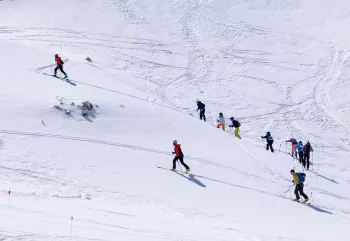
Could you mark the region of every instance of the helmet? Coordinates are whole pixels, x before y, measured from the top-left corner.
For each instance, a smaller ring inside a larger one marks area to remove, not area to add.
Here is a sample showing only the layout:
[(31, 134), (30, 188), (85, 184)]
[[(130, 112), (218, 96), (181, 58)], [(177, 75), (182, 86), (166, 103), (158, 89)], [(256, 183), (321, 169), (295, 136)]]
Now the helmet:
[(197, 99), (196, 102), (197, 103), (201, 102)]
[(55, 53), (55, 57), (58, 57), (60, 55), (56, 54)]
[(223, 116), (223, 113), (219, 113), (219, 116)]
[(299, 144), (302, 144), (302, 141), (299, 141)]
[(174, 146), (177, 145), (177, 140), (174, 140), (173, 143)]
[(310, 141), (308, 139), (307, 144), (310, 144)]
[(234, 120), (234, 117), (230, 117), (230, 120)]
[(266, 133), (267, 135), (271, 135), (271, 133), (269, 132)]

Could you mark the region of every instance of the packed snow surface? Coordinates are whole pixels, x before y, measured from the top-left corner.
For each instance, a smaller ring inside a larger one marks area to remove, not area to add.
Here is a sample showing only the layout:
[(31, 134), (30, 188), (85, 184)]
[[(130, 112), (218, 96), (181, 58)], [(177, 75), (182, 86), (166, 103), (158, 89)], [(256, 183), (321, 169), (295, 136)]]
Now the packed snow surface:
[[(345, 0), (120, 0), (2, 0), (0, 7), (0, 241), (98, 240), (127, 241), (159, 240), (170, 241), (350, 241), (350, 102), (350, 33), (350, 3)], [(301, 165), (288, 154), (292, 147), (284, 141), (292, 137), (312, 143), (311, 171), (306, 172), (305, 192), (310, 198), (310, 206), (291, 201), (295, 196), (290, 170), (303, 171)], [(215, 127), (217, 116), (221, 111), (228, 121), (232, 115), (241, 123), (241, 140), (235, 137), (229, 127), (225, 132)], [(184, 174), (184, 167), (177, 166), (178, 172), (171, 172), (174, 139), (180, 143), (192, 174)], [(64, 68), (70, 78), (64, 80), (52, 77), (56, 52), (65, 61)], [(268, 152), (260, 137), (269, 130), (274, 138), (275, 153)], [(196, 112), (196, 99), (206, 104), (207, 123), (200, 121)], [(81, 106), (87, 100), (95, 106), (86, 116), (81, 116)]]

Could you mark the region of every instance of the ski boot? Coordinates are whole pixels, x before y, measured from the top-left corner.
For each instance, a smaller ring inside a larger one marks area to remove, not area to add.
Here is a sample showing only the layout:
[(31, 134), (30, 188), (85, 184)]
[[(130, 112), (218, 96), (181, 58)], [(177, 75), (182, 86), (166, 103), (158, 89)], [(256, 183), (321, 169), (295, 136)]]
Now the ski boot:
[(293, 199), (293, 201), (301, 203), (300, 202), (300, 200), (298, 199)]
[(177, 170), (173, 168), (170, 170), (174, 172)]
[(189, 169), (187, 169), (185, 173), (188, 173), (192, 170)]
[(309, 198), (308, 198), (304, 200), (303, 203), (307, 203), (309, 200)]

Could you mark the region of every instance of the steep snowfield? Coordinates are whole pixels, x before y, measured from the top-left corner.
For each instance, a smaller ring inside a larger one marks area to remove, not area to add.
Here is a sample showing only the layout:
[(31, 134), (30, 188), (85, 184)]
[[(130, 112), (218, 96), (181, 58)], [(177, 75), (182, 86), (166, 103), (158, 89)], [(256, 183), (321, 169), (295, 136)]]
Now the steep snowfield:
[[(277, 1), (255, 0), (250, 1), (142, 0), (102, 0), (98, 1), (68, 0), (55, 1), (41, 0), (0, 0), (0, 109), (1, 115), (0, 140), (0, 240), (101, 240), (240, 241), (298, 241), (349, 240), (350, 210), (349, 116), (349, 73), (348, 30), (350, 17), (346, 10), (350, 5), (345, 0), (329, 1)], [(311, 206), (292, 202), (294, 186), (291, 182), (290, 169), (302, 170), (299, 164), (286, 154), (285, 140), (293, 136), (304, 141), (310, 140), (315, 150), (312, 169), (307, 175), (305, 191), (311, 198)], [(172, 142), (175, 138), (182, 144), (186, 162), (192, 169), (192, 175), (170, 172), (172, 161)], [(242, 141), (235, 138), (229, 130), (225, 133), (213, 126), (219, 111), (227, 117), (234, 116), (242, 123)], [(69, 82), (50, 77), (55, 52), (63, 56)], [(84, 118), (75, 105), (87, 100), (99, 106), (93, 116)], [(270, 130), (275, 140), (276, 155), (264, 150), (260, 136)], [(198, 121), (195, 102), (198, 98), (207, 105), (207, 123)], [(55, 104), (72, 111), (68, 116), (55, 108)], [(88, 55), (93, 63), (84, 61)]]

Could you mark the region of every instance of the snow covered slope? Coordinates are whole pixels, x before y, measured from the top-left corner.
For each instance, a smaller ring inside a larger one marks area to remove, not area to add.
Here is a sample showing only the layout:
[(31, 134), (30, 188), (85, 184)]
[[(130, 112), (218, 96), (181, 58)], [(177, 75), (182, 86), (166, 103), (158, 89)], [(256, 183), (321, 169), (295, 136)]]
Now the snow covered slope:
[[(182, 241), (204, 240), (295, 241), (349, 240), (350, 209), (349, 116), (349, 59), (347, 30), (350, 20), (345, 8), (350, 6), (345, 0), (331, 1), (319, 0), (316, 6), (314, 1), (277, 1), (255, 0), (248, 1), (144, 0), (101, 0), (97, 1), (69, 0), (54, 1), (42, 0), (0, 0), (0, 110), (2, 114), (0, 132), (0, 240), (159, 240)], [(307, 175), (305, 191), (311, 198), (311, 206), (292, 202), (294, 187), (291, 182), (290, 169), (302, 170), (299, 164), (285, 153), (285, 140), (293, 136), (303, 141), (310, 140), (315, 150), (312, 169)], [(181, 143), (186, 162), (192, 169), (193, 175), (169, 172), (172, 162), (172, 142), (175, 138)], [(242, 123), (241, 140), (214, 127), (215, 118), (222, 111), (226, 117), (234, 116)], [(69, 79), (65, 81), (51, 77), (54, 53), (62, 54)], [(276, 155), (264, 150), (260, 136), (270, 130), (275, 140)], [(88, 100), (99, 106), (91, 117), (82, 117), (76, 105)], [(195, 102), (198, 98), (207, 105), (208, 123), (198, 121)], [(55, 105), (71, 110), (70, 116), (56, 109)]]

